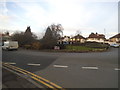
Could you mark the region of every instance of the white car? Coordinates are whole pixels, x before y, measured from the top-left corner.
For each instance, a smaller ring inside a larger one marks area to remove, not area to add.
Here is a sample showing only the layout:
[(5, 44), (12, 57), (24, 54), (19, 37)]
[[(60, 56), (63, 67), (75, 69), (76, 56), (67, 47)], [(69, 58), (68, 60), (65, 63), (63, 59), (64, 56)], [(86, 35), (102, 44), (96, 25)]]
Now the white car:
[(109, 46), (118, 48), (120, 45), (118, 44), (112, 44)]

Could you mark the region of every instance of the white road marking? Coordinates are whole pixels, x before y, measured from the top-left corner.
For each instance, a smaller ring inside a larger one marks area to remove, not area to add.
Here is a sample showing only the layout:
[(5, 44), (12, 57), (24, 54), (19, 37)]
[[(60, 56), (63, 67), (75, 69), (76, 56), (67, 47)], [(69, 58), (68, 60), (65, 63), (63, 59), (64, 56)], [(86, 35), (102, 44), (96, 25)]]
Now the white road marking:
[(82, 67), (82, 69), (93, 69), (97, 70), (99, 68), (97, 67)]
[(26, 65), (35, 66), (40, 66), (40, 64), (37, 64), (29, 63)]
[(68, 66), (57, 65), (53, 65), (54, 67), (58, 67), (67, 68)]
[(17, 63), (9, 62), (4, 63), (7, 64), (12, 64), (12, 65)]
[(120, 70), (119, 68), (115, 68), (114, 70)]

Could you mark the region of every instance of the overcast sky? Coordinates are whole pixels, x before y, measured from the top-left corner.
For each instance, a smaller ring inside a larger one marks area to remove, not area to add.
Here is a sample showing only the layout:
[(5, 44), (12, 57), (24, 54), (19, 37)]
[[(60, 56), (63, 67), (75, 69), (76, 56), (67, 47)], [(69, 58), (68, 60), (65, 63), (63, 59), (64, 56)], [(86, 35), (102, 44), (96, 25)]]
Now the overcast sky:
[(4, 31), (5, 30), (9, 30), (10, 32), (21, 31), (25, 31), (25, 30), (27, 26), (31, 26), (31, 28), (32, 32), (33, 32), (39, 36), (43, 34), (40, 33), (43, 33), (47, 27), (48, 26), (52, 24), (60, 24), (62, 25), (64, 29), (63, 31), (64, 35), (75, 35), (75, 34), (77, 30), (81, 31), (81, 34), (86, 37), (92, 32), (97, 32), (101, 34), (104, 34), (104, 28), (105, 30), (105, 34), (107, 38), (108, 38), (118, 33), (118, 0), (28, 0), (25, 1), (21, 0), (3, 0), (1, 1), (0, 2), (0, 29)]

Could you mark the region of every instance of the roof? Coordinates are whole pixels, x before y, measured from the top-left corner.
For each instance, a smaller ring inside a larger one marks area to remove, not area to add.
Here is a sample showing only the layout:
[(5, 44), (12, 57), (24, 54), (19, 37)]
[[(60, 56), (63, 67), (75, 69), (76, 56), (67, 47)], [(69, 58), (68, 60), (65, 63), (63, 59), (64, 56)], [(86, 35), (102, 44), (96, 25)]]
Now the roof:
[(105, 35), (96, 33), (97, 34), (91, 33), (88, 38), (101, 38), (105, 39)]
[(60, 37), (59, 40), (60, 40), (67, 38), (71, 38), (68, 36), (63, 36), (65, 37)]
[(120, 33), (118, 33), (118, 34), (110, 38), (110, 39), (115, 38), (120, 38)]
[(0, 37), (3, 36), (8, 36), (9, 38), (9, 35), (3, 34), (0, 33)]
[(81, 39), (85, 39), (85, 37), (83, 37), (83, 36), (78, 34), (78, 35), (75, 36), (70, 39), (74, 39), (72, 38), (79, 39), (77, 38)]

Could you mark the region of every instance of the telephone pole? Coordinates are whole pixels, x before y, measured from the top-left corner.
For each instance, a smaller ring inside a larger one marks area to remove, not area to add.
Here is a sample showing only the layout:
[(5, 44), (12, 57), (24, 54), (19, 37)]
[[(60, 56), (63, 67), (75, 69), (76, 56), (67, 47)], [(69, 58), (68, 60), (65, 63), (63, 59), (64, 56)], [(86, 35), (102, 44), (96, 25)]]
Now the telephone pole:
[[(104, 27), (104, 34), (106, 38), (106, 29)], [(105, 40), (104, 38), (104, 42), (105, 44)]]
[(106, 37), (106, 29), (104, 27), (104, 34)]

